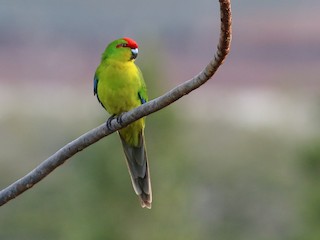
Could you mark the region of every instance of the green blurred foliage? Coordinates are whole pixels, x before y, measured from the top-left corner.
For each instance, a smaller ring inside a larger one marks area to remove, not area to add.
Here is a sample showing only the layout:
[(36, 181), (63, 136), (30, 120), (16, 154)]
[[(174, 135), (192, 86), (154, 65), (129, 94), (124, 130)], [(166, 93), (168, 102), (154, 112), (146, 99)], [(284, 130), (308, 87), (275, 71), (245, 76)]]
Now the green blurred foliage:
[[(304, 239), (311, 240), (319, 238), (320, 210), (319, 177), (319, 140), (307, 142), (266, 129), (254, 130), (237, 126), (220, 119), (202, 121), (189, 115), (177, 104), (147, 117), (146, 139), (151, 168), (151, 174), (154, 197), (152, 210), (142, 209), (132, 187), (118, 136), (114, 134), (85, 149), (51, 174), (32, 189), (0, 208), (0, 239), (62, 239), (66, 240), (97, 239), (169, 239), (200, 240), (216, 238), (221, 239)], [(78, 118), (76, 127), (47, 118), (22, 117), (18, 114), (2, 121), (1, 130), (8, 142), (2, 137), (1, 142), (9, 152), (2, 148), (3, 157), (9, 158), (12, 153), (12, 166), (7, 162), (0, 168), (1, 186), (5, 186), (21, 176), (63, 145), (84, 131), (81, 122)], [(147, 74), (150, 91), (153, 95), (157, 95), (159, 79)], [(94, 126), (103, 121), (106, 116), (101, 108), (102, 114), (90, 120)], [(20, 134), (13, 134), (17, 125)], [(84, 121), (83, 125), (91, 125)]]
[(304, 224), (301, 230), (300, 238), (296, 238), (298, 239), (313, 240), (320, 239), (320, 190), (319, 186), (320, 180), (320, 137), (312, 140), (307, 141), (307, 143), (301, 147), (300, 151), (298, 164), (301, 176), (301, 185), (302, 193), (300, 196), (300, 203), (299, 207)]
[[(306, 215), (300, 215), (299, 202), (291, 200), (305, 192), (307, 188), (295, 188), (299, 180), (296, 175), (294, 152), (296, 145), (288, 140), (278, 139), (268, 132), (253, 132), (233, 127), (225, 123), (217, 121), (200, 124), (196, 121), (186, 120), (177, 108), (173, 107), (159, 112), (148, 117), (146, 134), (148, 151), (151, 164), (151, 173), (154, 195), (154, 202), (152, 210), (141, 209), (137, 198), (133, 192), (118, 136), (115, 134), (97, 143), (78, 154), (36, 186), (0, 209), (0, 239), (142, 239), (210, 239), (213, 235), (220, 239), (291, 239), (299, 233), (294, 228), (306, 219), (310, 234), (316, 234), (319, 217), (315, 212), (319, 205), (315, 180), (308, 175), (304, 180), (314, 184), (310, 195), (305, 195)], [(302, 168), (305, 172), (314, 171), (309, 165), (318, 159), (316, 154), (306, 150)], [(65, 129), (65, 135), (55, 136), (62, 140), (76, 134)], [(51, 139), (56, 147), (59, 140)], [(9, 178), (2, 168), (2, 176)], [(50, 128), (53, 133), (56, 128)], [(310, 237), (305, 239), (318, 239)]]

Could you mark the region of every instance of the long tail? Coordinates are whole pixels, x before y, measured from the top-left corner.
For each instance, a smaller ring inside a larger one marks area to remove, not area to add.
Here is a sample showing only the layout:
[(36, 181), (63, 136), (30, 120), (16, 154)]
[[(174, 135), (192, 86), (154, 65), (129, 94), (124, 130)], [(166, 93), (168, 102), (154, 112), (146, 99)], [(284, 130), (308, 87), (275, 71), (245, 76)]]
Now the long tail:
[(120, 137), (122, 143), (126, 158), (129, 172), (134, 190), (139, 197), (142, 208), (147, 207), (145, 208), (151, 209), (152, 198), (152, 194), (150, 177), (149, 166), (146, 151), (143, 132), (142, 130), (139, 135), (139, 142), (138, 146), (130, 146), (119, 133)]

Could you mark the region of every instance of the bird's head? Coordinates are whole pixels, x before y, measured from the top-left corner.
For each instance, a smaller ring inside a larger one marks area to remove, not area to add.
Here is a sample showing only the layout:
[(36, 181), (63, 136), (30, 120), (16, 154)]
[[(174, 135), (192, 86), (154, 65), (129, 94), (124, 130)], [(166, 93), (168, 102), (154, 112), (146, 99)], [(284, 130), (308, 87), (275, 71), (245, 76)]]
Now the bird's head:
[(135, 60), (138, 54), (138, 45), (133, 39), (129, 38), (121, 38), (110, 43), (107, 47), (105, 51), (102, 56), (102, 60), (107, 59), (112, 59), (120, 61), (131, 61)]

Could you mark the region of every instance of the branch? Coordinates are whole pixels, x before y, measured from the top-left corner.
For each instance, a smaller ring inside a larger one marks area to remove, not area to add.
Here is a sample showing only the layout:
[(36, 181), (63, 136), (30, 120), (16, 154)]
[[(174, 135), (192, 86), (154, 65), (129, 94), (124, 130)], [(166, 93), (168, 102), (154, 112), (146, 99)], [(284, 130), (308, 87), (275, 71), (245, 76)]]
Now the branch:
[(216, 52), (213, 59), (208, 64), (198, 75), (171, 90), (165, 94), (128, 112), (122, 115), (122, 124), (120, 125), (115, 119), (111, 121), (112, 130), (107, 129), (106, 124), (103, 124), (79, 137), (66, 145), (44, 161), (29, 173), (6, 188), (0, 191), (0, 207), (35, 185), (68, 159), (77, 153), (94, 143), (120, 129), (141, 118), (159, 110), (171, 104), (202, 85), (208, 81), (222, 64), (230, 50), (231, 38), (231, 5), (230, 0), (219, 0), (220, 4), (221, 28), (220, 37)]

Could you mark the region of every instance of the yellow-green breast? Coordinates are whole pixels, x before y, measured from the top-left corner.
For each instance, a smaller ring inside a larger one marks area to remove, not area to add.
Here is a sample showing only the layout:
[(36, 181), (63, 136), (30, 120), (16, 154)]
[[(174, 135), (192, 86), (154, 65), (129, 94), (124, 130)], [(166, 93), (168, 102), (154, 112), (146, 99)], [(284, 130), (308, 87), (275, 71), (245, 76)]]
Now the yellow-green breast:
[[(97, 90), (97, 94), (100, 101), (109, 113), (118, 115), (123, 112), (126, 112), (141, 105), (141, 101), (139, 98), (138, 92), (142, 87), (141, 75), (140, 71), (133, 61), (124, 62), (114, 61), (108, 61), (104, 63), (101, 63), (96, 72), (99, 79)], [(125, 140), (132, 145), (137, 145), (139, 141), (138, 137), (140, 132), (144, 129), (144, 118), (131, 124), (127, 127), (121, 130), (120, 133)]]

